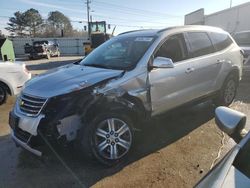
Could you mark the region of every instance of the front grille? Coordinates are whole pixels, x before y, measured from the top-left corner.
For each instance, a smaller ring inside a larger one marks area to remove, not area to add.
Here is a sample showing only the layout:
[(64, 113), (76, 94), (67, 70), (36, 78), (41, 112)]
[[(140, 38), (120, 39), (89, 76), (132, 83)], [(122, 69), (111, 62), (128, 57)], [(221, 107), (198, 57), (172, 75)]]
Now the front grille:
[(39, 114), (44, 106), (47, 100), (48, 99), (44, 98), (36, 97), (24, 94), (22, 94), (20, 98), (19, 105), (21, 112), (22, 112), (27, 115), (32, 116), (34, 116), (39, 115)]

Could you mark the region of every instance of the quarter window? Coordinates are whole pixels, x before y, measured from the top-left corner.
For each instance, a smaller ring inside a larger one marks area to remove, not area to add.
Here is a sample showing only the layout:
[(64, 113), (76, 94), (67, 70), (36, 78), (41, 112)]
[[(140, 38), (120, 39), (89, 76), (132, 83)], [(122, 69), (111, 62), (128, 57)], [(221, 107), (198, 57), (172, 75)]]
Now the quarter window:
[(211, 41), (206, 32), (188, 32), (187, 35), (190, 47), (190, 53), (191, 57), (196, 57), (208, 54), (213, 53), (215, 50)]
[(231, 39), (227, 34), (221, 33), (211, 33), (210, 36), (213, 43), (217, 51), (218, 51), (222, 50), (231, 45), (233, 41)]

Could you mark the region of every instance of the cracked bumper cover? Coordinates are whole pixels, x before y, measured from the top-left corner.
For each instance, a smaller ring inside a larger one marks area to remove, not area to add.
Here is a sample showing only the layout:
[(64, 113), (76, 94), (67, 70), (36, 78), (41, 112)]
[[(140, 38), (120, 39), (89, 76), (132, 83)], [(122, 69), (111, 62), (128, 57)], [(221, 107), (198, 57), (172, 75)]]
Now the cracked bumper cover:
[[(37, 133), (38, 126), (42, 118), (46, 117), (42, 114), (36, 117), (31, 117), (23, 115), (17, 107), (15, 107), (15, 108), (12, 112), (15, 116), (19, 118), (19, 121), (17, 127), (23, 131), (30, 134), (30, 138), (34, 136), (35, 136), (39, 135)], [(42, 156), (42, 152), (33, 148), (29, 145), (29, 141), (30, 139), (27, 142), (24, 140), (19, 139), (15, 134), (15, 130), (11, 127), (11, 137), (13, 141), (14, 141), (16, 145), (21, 147), (34, 154), (38, 156)]]
[(33, 148), (32, 148), (26, 143), (20, 140), (15, 136), (13, 130), (11, 133), (11, 137), (16, 144), (16, 145), (21, 147), (36, 155), (40, 157), (42, 156), (42, 152)]

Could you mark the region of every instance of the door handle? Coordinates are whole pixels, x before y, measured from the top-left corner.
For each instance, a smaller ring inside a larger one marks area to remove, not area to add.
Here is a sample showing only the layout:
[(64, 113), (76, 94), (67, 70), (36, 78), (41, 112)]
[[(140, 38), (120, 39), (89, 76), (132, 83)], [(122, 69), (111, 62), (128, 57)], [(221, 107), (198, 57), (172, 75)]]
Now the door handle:
[(216, 64), (224, 63), (225, 61), (225, 59), (218, 59)]
[(195, 69), (192, 67), (188, 68), (187, 68), (185, 72), (188, 73), (190, 73), (194, 71)]

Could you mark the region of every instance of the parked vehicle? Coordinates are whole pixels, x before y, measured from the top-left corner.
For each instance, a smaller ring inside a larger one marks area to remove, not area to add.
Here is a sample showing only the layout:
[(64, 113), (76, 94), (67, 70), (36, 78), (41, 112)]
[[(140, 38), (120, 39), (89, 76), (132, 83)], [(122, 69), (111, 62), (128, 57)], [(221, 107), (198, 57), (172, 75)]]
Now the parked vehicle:
[(217, 124), (220, 129), (226, 133), (235, 140), (238, 144), (232, 148), (220, 162), (195, 186), (198, 188), (249, 188), (250, 184), (250, 165), (249, 161), (250, 157), (250, 132), (248, 132), (244, 129), (246, 121), (246, 115), (237, 111), (224, 107), (217, 107), (215, 114), (215, 119)]
[(79, 151), (87, 156), (94, 157), (104, 164), (113, 165), (123, 160), (130, 151), (134, 141), (134, 130), (143, 128), (141, 121), (145, 120), (187, 103), (209, 99), (213, 99), (216, 104), (228, 106), (233, 102), (242, 73), (242, 65), (243, 57), (238, 46), (227, 32), (217, 28), (204, 26), (184, 26), (168, 28), (161, 30), (146, 30), (127, 32), (111, 39), (100, 46), (81, 61), (49, 71), (45, 74), (40, 75), (27, 82), (10, 115), (10, 125), (12, 129), (12, 137), (17, 144), (38, 155), (42, 155), (41, 151), (35, 149), (32, 140), (40, 137), (53, 139), (59, 142), (67, 143), (74, 140)]
[(249, 64), (250, 62), (250, 31), (241, 31), (243, 32), (239, 32), (235, 33), (234, 38), (236, 42), (244, 52), (244, 64)]
[(52, 41), (42, 40), (44, 41), (34, 41), (32, 45), (31, 45), (27, 43), (24, 47), (26, 55), (27, 54), (29, 54), (29, 59), (33, 59), (39, 57), (47, 57), (45, 58), (50, 59), (50, 57), (55, 56), (59, 57), (60, 56), (60, 52), (59, 49), (58, 44)]
[(8, 95), (18, 95), (21, 90), (25, 82), (31, 78), (31, 74), (26, 68), (25, 64), (24, 64), (21, 62), (6, 62), (0, 61), (0, 105), (1, 105), (6, 102)]
[[(113, 34), (112, 32), (112, 35), (107, 33), (106, 30), (106, 25), (107, 25), (105, 21), (100, 21), (102, 22), (89, 22), (89, 26), (90, 32), (89, 31), (90, 36), (88, 37), (90, 37), (89, 41), (87, 41), (83, 43), (84, 47), (85, 56), (87, 55), (96, 48), (102, 44), (106, 41), (110, 39)], [(113, 31), (114, 33), (114, 30)]]

